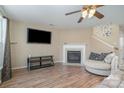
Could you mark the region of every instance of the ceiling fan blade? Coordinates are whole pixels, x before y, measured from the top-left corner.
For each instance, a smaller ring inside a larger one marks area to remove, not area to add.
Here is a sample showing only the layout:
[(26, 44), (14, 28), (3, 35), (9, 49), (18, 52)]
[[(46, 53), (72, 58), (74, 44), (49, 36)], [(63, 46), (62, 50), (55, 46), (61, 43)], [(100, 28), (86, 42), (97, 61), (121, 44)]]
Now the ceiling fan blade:
[(79, 24), (83, 19), (83, 17), (80, 17), (80, 19), (78, 21)]
[(98, 8), (103, 6), (105, 5), (85, 5), (84, 4), (83, 9), (85, 9), (89, 8), (94, 7)]
[(81, 10), (77, 10), (77, 11), (70, 12), (65, 14), (66, 15), (68, 15), (76, 13), (81, 12)]
[(105, 5), (95, 5), (96, 9), (97, 8), (104, 6)]
[(93, 5), (83, 5), (83, 9), (86, 9), (92, 6)]
[(102, 14), (97, 11), (96, 11), (94, 15), (95, 16), (100, 19), (101, 19), (105, 16)]

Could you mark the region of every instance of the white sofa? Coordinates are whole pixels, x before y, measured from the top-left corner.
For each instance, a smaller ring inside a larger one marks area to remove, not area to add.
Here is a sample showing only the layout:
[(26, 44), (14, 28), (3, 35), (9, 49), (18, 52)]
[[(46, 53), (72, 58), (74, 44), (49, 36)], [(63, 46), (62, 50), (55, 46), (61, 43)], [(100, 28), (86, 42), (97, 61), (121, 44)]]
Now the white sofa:
[(111, 66), (111, 74), (100, 83), (97, 87), (98, 88), (124, 88), (124, 71), (122, 70), (120, 70), (119, 65), (118, 58), (119, 57), (115, 56), (112, 61)]
[(105, 78), (98, 86), (95, 87), (100, 88), (124, 88), (124, 72), (122, 71), (116, 71), (116, 73), (112, 73), (109, 77)]
[[(111, 72), (112, 67), (114, 70), (116, 66), (117, 68), (118, 62), (118, 57), (114, 54), (115, 55), (111, 56), (111, 61), (110, 62), (98, 61), (92, 60), (88, 60), (88, 61), (84, 63), (86, 70), (90, 72), (98, 75), (109, 76)], [(110, 53), (110, 55), (111, 55), (111, 54)]]
[(106, 76), (110, 75), (111, 71), (111, 65), (107, 63), (103, 62), (101, 62), (93, 60), (87, 60), (89, 61), (85, 62), (85, 64), (84, 64), (87, 71), (93, 73), (94, 74)]

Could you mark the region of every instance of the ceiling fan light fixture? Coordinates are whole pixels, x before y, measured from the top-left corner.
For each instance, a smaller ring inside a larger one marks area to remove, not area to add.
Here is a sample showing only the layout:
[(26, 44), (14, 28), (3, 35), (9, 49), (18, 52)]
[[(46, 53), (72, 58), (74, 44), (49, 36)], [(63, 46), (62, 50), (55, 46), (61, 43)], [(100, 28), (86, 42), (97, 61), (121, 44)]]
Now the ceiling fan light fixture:
[(81, 12), (81, 16), (77, 22), (77, 23), (81, 23), (82, 21), (83, 20), (87, 18), (88, 19), (89, 19), (94, 16), (95, 17), (99, 19), (101, 19), (105, 16), (103, 14), (97, 11), (97, 8), (104, 6), (105, 5), (85, 5), (80, 9), (82, 10), (79, 10), (67, 13), (64, 15), (70, 15), (76, 13)]
[(82, 12), (82, 17), (85, 18), (87, 17), (88, 13), (88, 11), (86, 10)]
[(89, 18), (93, 17), (96, 11), (96, 9), (94, 8), (89, 10), (88, 18)]

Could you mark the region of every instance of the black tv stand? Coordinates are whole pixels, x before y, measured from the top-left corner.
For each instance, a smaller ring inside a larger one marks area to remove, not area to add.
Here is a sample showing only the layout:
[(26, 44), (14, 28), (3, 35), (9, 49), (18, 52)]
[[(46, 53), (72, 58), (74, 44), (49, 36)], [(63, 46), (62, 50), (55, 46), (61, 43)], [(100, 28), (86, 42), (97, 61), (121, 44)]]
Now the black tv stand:
[(51, 55), (49, 56), (43, 56), (35, 57), (31, 57), (27, 59), (27, 67), (29, 71), (35, 69), (41, 68), (45, 67), (54, 66), (53, 56)]

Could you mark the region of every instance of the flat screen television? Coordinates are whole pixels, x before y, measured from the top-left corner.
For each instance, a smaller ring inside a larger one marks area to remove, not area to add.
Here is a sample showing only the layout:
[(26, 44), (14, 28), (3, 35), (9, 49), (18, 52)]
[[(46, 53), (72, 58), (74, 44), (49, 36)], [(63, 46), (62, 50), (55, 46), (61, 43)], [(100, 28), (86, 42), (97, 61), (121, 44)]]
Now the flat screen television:
[(27, 33), (28, 31), (27, 36), (28, 34), (27, 38), (27, 42), (30, 43), (40, 43), (51, 44), (51, 32), (43, 30), (39, 30), (30, 28), (27, 28)]

